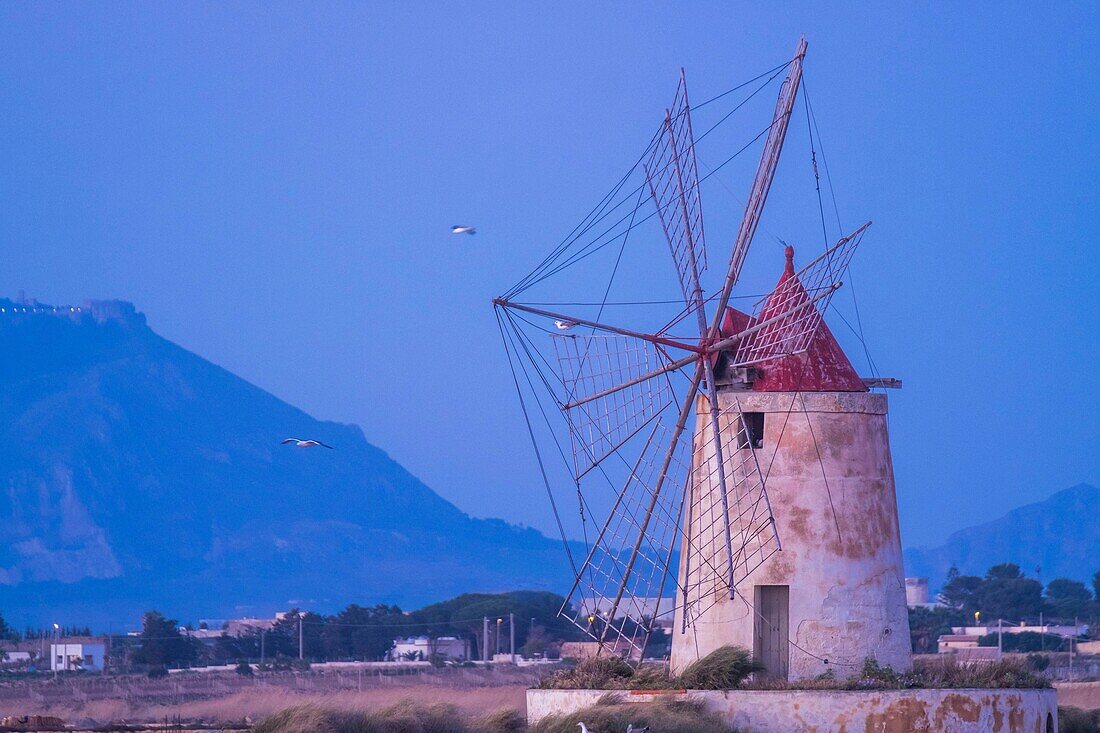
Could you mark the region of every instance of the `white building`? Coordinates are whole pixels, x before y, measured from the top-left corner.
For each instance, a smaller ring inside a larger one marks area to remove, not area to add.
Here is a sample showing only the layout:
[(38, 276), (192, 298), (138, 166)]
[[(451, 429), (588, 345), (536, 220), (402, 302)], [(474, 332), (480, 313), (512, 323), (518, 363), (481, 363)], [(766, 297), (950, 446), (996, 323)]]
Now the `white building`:
[(87, 671), (102, 672), (104, 668), (105, 652), (105, 645), (98, 641), (84, 641), (78, 642), (54, 643), (50, 645), (51, 652), (50, 661), (52, 671)]
[(429, 638), (425, 636), (395, 639), (393, 648), (389, 651), (389, 658), (394, 661), (403, 661), (415, 656), (414, 661), (428, 661), (434, 656), (440, 656), (448, 659), (467, 660), (470, 656), (470, 644), (469, 640), (452, 637)]

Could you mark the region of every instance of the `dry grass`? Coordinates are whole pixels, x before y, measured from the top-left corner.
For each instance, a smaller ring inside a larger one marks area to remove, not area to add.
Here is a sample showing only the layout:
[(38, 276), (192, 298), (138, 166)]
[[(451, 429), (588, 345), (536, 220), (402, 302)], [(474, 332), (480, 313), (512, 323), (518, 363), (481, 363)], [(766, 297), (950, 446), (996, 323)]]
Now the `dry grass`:
[(578, 723), (583, 721), (590, 729), (604, 733), (625, 733), (629, 724), (637, 728), (647, 726), (653, 731), (661, 733), (733, 733), (733, 729), (727, 726), (716, 714), (706, 711), (701, 703), (685, 700), (659, 700), (647, 703), (621, 703), (611, 700), (604, 700), (598, 704), (569, 715), (547, 717), (531, 728), (529, 733), (577, 733)]
[(261, 676), (249, 681), (246, 686), (223, 694), (187, 694), (175, 695), (163, 691), (154, 693), (121, 686), (128, 692), (98, 698), (83, 691), (43, 698), (33, 687), (24, 697), (15, 698), (5, 695), (0, 705), (5, 714), (19, 715), (42, 714), (53, 715), (71, 721), (89, 717), (97, 721), (152, 721), (179, 716), (184, 720), (214, 723), (256, 721), (292, 706), (307, 705), (342, 711), (367, 712), (394, 706), (405, 701), (441, 703), (473, 716), (496, 710), (524, 710), (526, 689), (531, 685), (530, 675), (488, 675), (482, 676), (441, 674), (424, 680), (392, 678), (359, 691), (352, 689), (325, 691), (323, 678), (302, 677), (302, 686), (314, 686), (317, 690), (297, 689), (291, 685), (293, 677), (268, 680)]
[(419, 703), (404, 701), (382, 709), (371, 711), (344, 710), (316, 705), (299, 705), (281, 711), (270, 716), (254, 727), (254, 733), (473, 733), (518, 733), (525, 729), (525, 720), (517, 711), (500, 711), (483, 716), (473, 716), (463, 712), (455, 706), (437, 702)]

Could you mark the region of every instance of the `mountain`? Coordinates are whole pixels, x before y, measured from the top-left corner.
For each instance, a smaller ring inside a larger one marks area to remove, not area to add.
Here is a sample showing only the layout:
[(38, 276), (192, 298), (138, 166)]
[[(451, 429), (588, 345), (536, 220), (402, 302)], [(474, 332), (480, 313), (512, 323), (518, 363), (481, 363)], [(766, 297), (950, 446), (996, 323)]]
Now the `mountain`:
[(906, 574), (910, 576), (928, 576), (933, 589), (939, 588), (950, 567), (955, 564), (963, 574), (984, 575), (987, 569), (996, 563), (1009, 562), (1018, 564), (1027, 575), (1034, 576), (1036, 567), (1041, 567), (1044, 582), (1061, 577), (1089, 583), (1094, 573), (1100, 570), (1100, 488), (1086, 484), (1081, 484), (1057, 493), (1043, 501), (1018, 508), (993, 521), (959, 531), (951, 535), (943, 545), (932, 548), (913, 548), (905, 551)]
[[(131, 304), (119, 301), (88, 302), (77, 308), (0, 301), (0, 610), (13, 624), (89, 624), (105, 630), (134, 626), (141, 612), (154, 607), (180, 620), (271, 612), (295, 603), (326, 612), (351, 602), (420, 605), (466, 591), (568, 588), (561, 543), (498, 520), (473, 519), (435, 493), (366, 439), (356, 426), (321, 421), (155, 334)], [(301, 449), (279, 445), (286, 436), (316, 438), (336, 448)]]

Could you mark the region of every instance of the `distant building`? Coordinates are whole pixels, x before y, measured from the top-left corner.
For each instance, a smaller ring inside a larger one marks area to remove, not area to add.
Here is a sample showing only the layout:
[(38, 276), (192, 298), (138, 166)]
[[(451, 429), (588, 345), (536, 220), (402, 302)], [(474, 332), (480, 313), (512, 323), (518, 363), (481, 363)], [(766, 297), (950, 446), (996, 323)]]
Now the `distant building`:
[(1005, 621), (999, 629), (995, 622), (978, 626), (952, 627), (952, 634), (960, 634), (981, 636), (999, 633), (998, 630), (1005, 634), (1022, 633), (1027, 632), (1047, 634), (1065, 637), (1074, 637), (1086, 635), (1089, 629), (1088, 625), (1082, 624), (1077, 626), (1048, 624), (1042, 625), (1010, 624)]
[(104, 671), (105, 655), (105, 645), (103, 641), (96, 639), (85, 639), (77, 640), (73, 639), (50, 644), (50, 670), (55, 671), (85, 671), (100, 672)]
[(236, 637), (252, 635), (261, 631), (271, 630), (277, 622), (286, 618), (287, 612), (279, 612), (272, 618), (252, 618), (248, 617), (236, 619), (232, 619), (225, 622), (224, 630), (227, 635)]
[(907, 577), (904, 579), (907, 605), (910, 607), (928, 605), (928, 577)]
[(428, 661), (434, 657), (440, 657), (456, 660), (467, 660), (470, 656), (470, 640), (453, 637), (444, 637), (432, 638), (425, 636), (394, 639), (393, 647), (388, 654), (388, 658), (392, 661), (403, 661), (414, 657), (413, 661)]

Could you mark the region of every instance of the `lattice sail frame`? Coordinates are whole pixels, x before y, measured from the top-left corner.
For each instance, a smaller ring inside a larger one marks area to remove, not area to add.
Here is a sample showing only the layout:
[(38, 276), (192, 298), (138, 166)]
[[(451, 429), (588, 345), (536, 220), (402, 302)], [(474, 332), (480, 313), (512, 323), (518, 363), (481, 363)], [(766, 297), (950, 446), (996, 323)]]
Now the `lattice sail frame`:
[(666, 236), (685, 302), (693, 308), (701, 307), (699, 280), (708, 265), (698, 175), (685, 77), (682, 71), (671, 108), (667, 110), (661, 132), (645, 168), (647, 182)]
[(732, 366), (747, 366), (778, 357), (800, 353), (806, 350), (821, 321), (839, 282), (839, 277), (846, 269), (871, 222), (867, 222), (851, 234), (843, 238), (793, 276), (785, 276), (773, 292), (756, 303), (750, 325), (772, 321), (739, 343), (732, 362)]
[[(671, 381), (666, 377), (640, 382), (564, 411), (568, 423), (573, 456), (574, 479), (579, 480), (593, 468), (616, 451), (651, 422), (673, 399)], [(551, 336), (556, 352), (560, 378), (565, 390), (564, 404), (581, 401), (653, 371), (667, 363), (652, 343), (628, 336), (603, 334), (555, 335)]]
[[(633, 465), (579, 572), (564, 608), (571, 611), (565, 615), (592, 639), (604, 642), (613, 653), (640, 659), (655, 617), (674, 610), (660, 606), (672, 550), (679, 535), (684, 494), (682, 490), (690, 469), (684, 459), (686, 442), (670, 452), (672, 431), (658, 419), (648, 432), (639, 456)], [(659, 482), (679, 489), (657, 491)]]
[[(719, 493), (717, 463), (714, 436), (709, 419), (699, 418), (693, 442), (694, 459), (687, 488), (686, 509), (683, 525), (680, 592), (682, 596), (681, 630), (685, 629), (720, 600), (731, 597), (738, 585), (781, 547), (759, 463), (755, 451), (753, 428), (741, 410), (739, 402), (734, 396), (734, 404), (722, 406), (719, 419), (720, 434), (736, 436), (734, 440), (725, 442), (724, 460), (727, 491), (730, 497), (728, 516), (724, 518)], [(725, 535), (719, 531), (725, 521), (732, 528), (737, 549), (731, 560), (724, 551)]]

